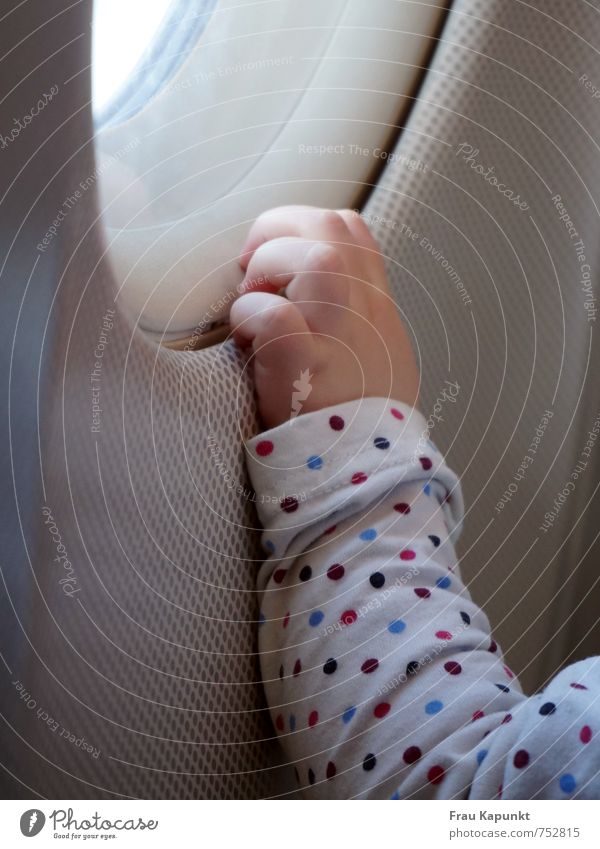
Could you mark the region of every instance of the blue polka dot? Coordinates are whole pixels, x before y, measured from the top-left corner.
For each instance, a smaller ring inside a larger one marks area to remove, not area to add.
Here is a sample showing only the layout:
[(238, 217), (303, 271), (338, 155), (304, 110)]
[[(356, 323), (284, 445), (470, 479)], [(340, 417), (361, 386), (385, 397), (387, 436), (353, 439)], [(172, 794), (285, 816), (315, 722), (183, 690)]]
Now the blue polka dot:
[(390, 800), (399, 800), (400, 798), (399, 792), (397, 791), (395, 791), (393, 795), (390, 798)]
[(559, 780), (560, 787), (563, 792), (567, 793), (571, 793), (575, 789), (576, 785), (576, 780), (572, 774), (567, 773), (562, 775)]
[(478, 765), (481, 765), (487, 754), (487, 750), (481, 750), (477, 753), (476, 757)]
[(359, 533), (359, 538), (364, 541), (373, 541), (377, 536), (377, 530), (373, 528), (369, 528)]
[(313, 455), (308, 458), (306, 465), (309, 469), (314, 470), (320, 470), (323, 464), (323, 461), (321, 457), (317, 455)]
[(296, 725), (296, 720), (295, 715), (291, 714), (289, 718), (289, 726), (292, 733), (295, 729)]
[(429, 483), (428, 483), (423, 486), (423, 491), (425, 495), (429, 496), (431, 491), (431, 487)]
[(323, 621), (324, 617), (324, 613), (318, 609), (317, 611), (313, 611), (310, 615), (309, 619), (309, 623), (312, 627), (316, 627)]
[(442, 589), (448, 588), (451, 584), (451, 580), (449, 576), (444, 576), (436, 579), (436, 586)]
[(350, 722), (354, 716), (356, 712), (356, 707), (352, 706), (345, 710), (342, 716), (342, 721), (346, 724)]
[(268, 551), (272, 553), (275, 551), (275, 546), (273, 542), (268, 539), (263, 542), (263, 544), (264, 548)]
[(265, 623), (266, 619), (265, 615), (261, 612), (259, 615), (258, 623), (259, 625), (263, 625)]
[(393, 621), (388, 625), (388, 631), (393, 634), (398, 634), (405, 630), (406, 625), (401, 619), (397, 619)]
[(426, 704), (425, 708), (425, 712), (430, 715), (436, 714), (443, 709), (443, 703), (438, 700), (432, 700)]

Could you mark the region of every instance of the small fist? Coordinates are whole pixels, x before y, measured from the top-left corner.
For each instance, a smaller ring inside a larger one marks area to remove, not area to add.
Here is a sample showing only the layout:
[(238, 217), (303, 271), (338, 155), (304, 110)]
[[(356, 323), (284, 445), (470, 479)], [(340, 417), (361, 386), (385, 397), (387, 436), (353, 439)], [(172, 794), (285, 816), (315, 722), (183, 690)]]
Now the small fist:
[(350, 210), (335, 211), (303, 206), (278, 207), (261, 215), (250, 229), (240, 263), (245, 274), (238, 299), (232, 305), (230, 319), (236, 344), (252, 350), (252, 364), (259, 411), (266, 429), (276, 426), (298, 415), (362, 397), (387, 397), (413, 405), (417, 403), (419, 374), (408, 334), (389, 291), (383, 260), (379, 248), (359, 214)]

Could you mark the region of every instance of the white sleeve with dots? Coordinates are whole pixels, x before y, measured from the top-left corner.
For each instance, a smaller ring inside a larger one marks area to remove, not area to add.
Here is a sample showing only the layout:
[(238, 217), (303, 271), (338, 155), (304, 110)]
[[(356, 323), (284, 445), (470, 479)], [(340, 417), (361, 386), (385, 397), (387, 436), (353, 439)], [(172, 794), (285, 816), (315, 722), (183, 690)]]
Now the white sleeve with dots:
[(246, 444), (248, 466), (264, 531), (262, 544), (269, 555), (258, 574), (260, 604), (259, 645), (262, 676), (271, 715), (280, 743), (308, 798), (598, 798), (600, 794), (600, 669), (596, 657), (570, 666), (554, 678), (543, 694), (526, 698), (490, 633), (489, 621), (462, 583), (454, 548), (464, 512), (459, 481), (428, 437), (426, 419), (412, 407), (383, 398), (366, 398), (300, 416), (254, 438)]

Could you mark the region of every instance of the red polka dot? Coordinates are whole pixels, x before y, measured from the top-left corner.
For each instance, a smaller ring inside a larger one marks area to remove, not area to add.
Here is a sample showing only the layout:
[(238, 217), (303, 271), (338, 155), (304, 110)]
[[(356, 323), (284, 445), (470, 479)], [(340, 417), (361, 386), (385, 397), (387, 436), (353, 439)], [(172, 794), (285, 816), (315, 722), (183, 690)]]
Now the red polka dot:
[(313, 710), (309, 715), (308, 719), (308, 723), (309, 727), (314, 727), (318, 722), (319, 717), (317, 711)]
[(294, 665), (293, 671), (293, 675), (295, 676), (299, 675), (302, 669), (302, 667), (300, 659), (297, 659)]
[(344, 576), (345, 572), (344, 565), (337, 563), (330, 566), (327, 571), (327, 577), (331, 580), (335, 581), (339, 580)]
[(457, 675), (462, 672), (462, 668), (460, 663), (453, 661), (449, 661), (444, 665), (444, 669), (451, 675)]
[(414, 763), (420, 759), (422, 755), (420, 748), (416, 746), (410, 746), (404, 751), (403, 755), (403, 759), (405, 763), (410, 764)]
[(280, 713), (276, 718), (275, 721), (275, 725), (278, 730), (283, 732), (284, 728), (284, 721), (283, 717)]
[(484, 717), (485, 715), (483, 711), (479, 710), (478, 710), (474, 712), (472, 716), (472, 720), (473, 722), (478, 720)]
[(512, 715), (511, 713), (507, 713), (502, 720), (501, 724), (506, 724), (512, 721)]
[(507, 666), (503, 666), (504, 670), (507, 676), (507, 677), (511, 679), (515, 677), (513, 672)]
[(435, 632), (435, 636), (439, 639), (443, 640), (448, 641), (452, 639), (452, 634), (448, 631), (441, 630)]
[(416, 556), (415, 552), (410, 549), (405, 549), (399, 553), (400, 559), (403, 561), (408, 561), (413, 560)]
[(585, 686), (581, 684), (577, 683), (571, 683), (570, 686), (575, 689), (583, 690), (587, 690), (588, 688)]
[(273, 574), (273, 579), (278, 585), (282, 582), (284, 578), (287, 573), (287, 569), (277, 569)]
[(404, 415), (401, 411), (396, 408), (391, 408), (390, 412), (391, 412), (392, 416), (399, 420), (403, 420), (404, 419)]
[(260, 456), (267, 456), (273, 452), (274, 446), (272, 442), (268, 440), (264, 440), (259, 442), (256, 446), (256, 453)]
[(356, 611), (350, 609), (343, 612), (341, 616), (341, 620), (342, 624), (347, 625), (347, 626), (352, 624), (356, 621), (358, 617)]
[(291, 513), (297, 510), (298, 506), (298, 500), (294, 497), (290, 496), (285, 498), (281, 502), (281, 509), (287, 513)]
[(498, 788), (498, 798), (502, 798), (503, 786), (501, 783)]
[(361, 671), (365, 674), (369, 674), (374, 671), (378, 668), (379, 664), (378, 660), (374, 658), (370, 658), (363, 663), (361, 667)]
[(579, 736), (582, 743), (586, 744), (590, 742), (592, 738), (592, 731), (590, 726), (586, 725), (581, 728)]
[(425, 599), (430, 598), (431, 594), (430, 590), (426, 588), (415, 588), (414, 591), (416, 595), (420, 598)]
[(290, 618), (290, 612), (288, 611), (285, 616), (283, 621), (282, 625), (284, 629), (288, 626)]
[(335, 777), (337, 771), (334, 763), (330, 761), (327, 765), (326, 770), (326, 777), (327, 779), (331, 779)]
[(431, 767), (428, 771), (427, 775), (428, 781), (432, 784), (436, 785), (440, 783), (443, 779), (445, 774), (445, 769), (440, 765), (438, 764)]
[(395, 504), (393, 509), (398, 512), (402, 514), (409, 514), (411, 509), (409, 504), (403, 502)]
[(517, 751), (514, 757), (513, 762), (515, 767), (519, 769), (526, 767), (528, 765), (530, 757), (528, 752), (523, 749)]
[(373, 713), (376, 718), (382, 718), (386, 716), (390, 709), (390, 704), (386, 702), (382, 702), (377, 705), (374, 709)]
[(351, 481), (354, 485), (363, 483), (367, 480), (368, 476), (363, 472), (357, 472), (352, 475)]
[(431, 469), (432, 467), (432, 462), (430, 458), (424, 456), (419, 458), (419, 460), (423, 469), (423, 470), (427, 471)]
[(337, 526), (335, 525), (333, 525), (325, 530), (323, 533), (326, 535), (328, 535), (334, 532), (335, 531)]
[(488, 651), (495, 653), (497, 650), (497, 645), (496, 641), (492, 638)]
[(330, 416), (329, 423), (331, 428), (336, 431), (339, 431), (343, 429), (345, 424), (343, 418), (337, 415)]

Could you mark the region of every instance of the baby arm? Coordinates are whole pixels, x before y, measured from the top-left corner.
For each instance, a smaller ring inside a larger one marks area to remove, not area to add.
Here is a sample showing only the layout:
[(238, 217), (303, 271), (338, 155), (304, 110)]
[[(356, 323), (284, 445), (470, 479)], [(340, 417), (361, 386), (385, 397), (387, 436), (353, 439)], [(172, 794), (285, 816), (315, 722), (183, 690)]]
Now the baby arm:
[(600, 712), (589, 697), (599, 677), (595, 659), (569, 667), (554, 679), (544, 693), (527, 699), (503, 660), (484, 613), (473, 603), (462, 581), (454, 550), (463, 512), (459, 481), (428, 438), (426, 421), (416, 407), (418, 373), (408, 336), (390, 297), (378, 249), (360, 218), (352, 213), (289, 208), (263, 215), (251, 230), (244, 258), (246, 292), (231, 308), (236, 340), (251, 347), (259, 409), (268, 430), (247, 443), (248, 464), (264, 529), (263, 544), (269, 555), (257, 577), (261, 609), (259, 644), (263, 682), (275, 729), (307, 795), (328, 798), (505, 798), (598, 796), (597, 740)]

